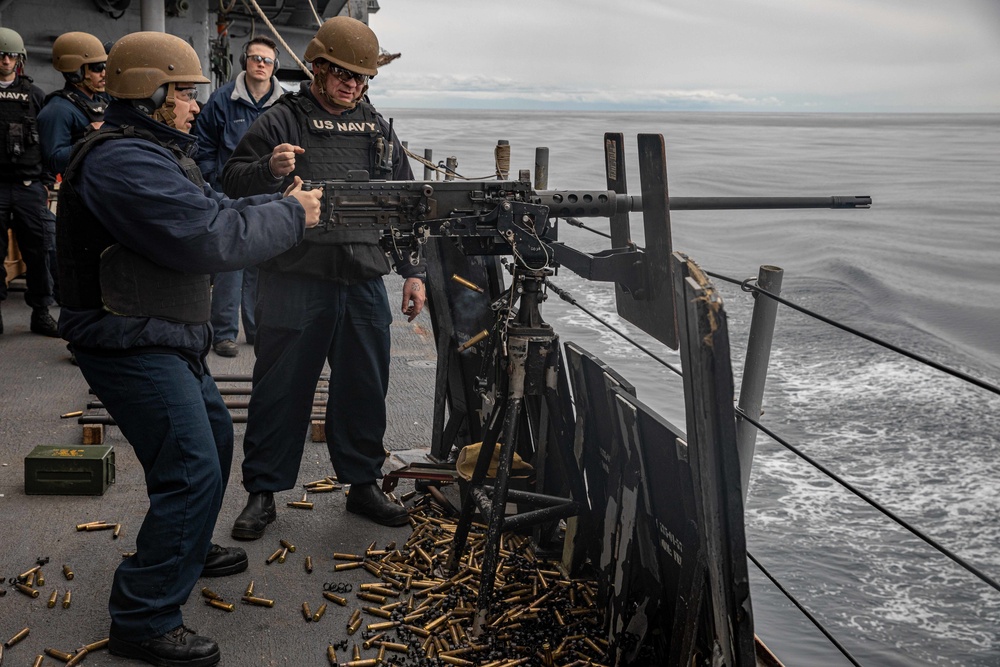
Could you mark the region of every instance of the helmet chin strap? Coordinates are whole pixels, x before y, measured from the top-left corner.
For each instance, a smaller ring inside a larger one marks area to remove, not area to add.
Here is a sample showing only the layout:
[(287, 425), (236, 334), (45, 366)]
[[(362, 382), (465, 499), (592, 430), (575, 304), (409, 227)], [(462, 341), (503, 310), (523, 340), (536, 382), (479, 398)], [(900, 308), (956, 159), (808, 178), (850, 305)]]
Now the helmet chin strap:
[(91, 81), (89, 77), (86, 77), (83, 82), (83, 84), (90, 92), (95, 94), (103, 91), (99, 90)]
[(152, 113), (152, 118), (172, 128), (177, 129), (176, 124), (175, 101), (174, 93), (176, 85), (172, 82), (167, 85), (167, 91), (165, 101)]

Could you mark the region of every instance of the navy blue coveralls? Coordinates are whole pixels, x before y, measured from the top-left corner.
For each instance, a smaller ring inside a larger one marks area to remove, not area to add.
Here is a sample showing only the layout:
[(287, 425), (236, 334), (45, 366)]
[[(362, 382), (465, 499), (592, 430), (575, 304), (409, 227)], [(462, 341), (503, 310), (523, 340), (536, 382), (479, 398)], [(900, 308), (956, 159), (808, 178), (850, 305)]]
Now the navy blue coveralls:
[[(318, 227), (296, 248), (261, 266), (257, 314), (256, 362), (244, 444), (243, 485), (248, 492), (280, 491), (296, 485), (316, 384), (326, 361), (331, 369), (325, 428), (327, 445), (338, 480), (350, 484), (370, 483), (382, 477), (390, 353), (390, 325), (392, 316), (382, 277), (390, 271), (389, 262), (379, 245), (370, 243), (324, 243), (316, 238), (324, 233)], [(361, 105), (338, 116), (325, 112), (304, 85), (299, 95), (286, 95), (259, 118), (243, 138), (224, 169), (224, 191), (231, 196), (282, 190), (296, 174), (305, 180), (343, 178), (348, 169), (366, 169), (373, 175), (372, 144), (374, 135), (389, 136), (388, 123), (369, 106)], [(284, 179), (274, 179), (267, 163), (274, 147), (285, 142), (303, 147), (306, 153), (296, 156), (296, 170)], [(392, 136), (395, 152), (393, 180), (413, 180), (413, 175), (397, 138)], [(423, 277), (425, 268), (397, 262), (397, 271), (404, 277)], [(290, 102), (301, 99), (310, 111), (306, 119)], [(368, 137), (355, 130), (375, 131)]]
[[(104, 308), (61, 308), (59, 332), (70, 343), (85, 377), (132, 446), (144, 470), (150, 507), (137, 536), (137, 553), (122, 561), (116, 572), (109, 605), (112, 634), (134, 641), (160, 636), (182, 624), (181, 609), (202, 570), (228, 479), (233, 449), (233, 423), (204, 361), (212, 337), (207, 315), (208, 279), (204, 276), (204, 321), (186, 324), (156, 317), (116, 315)], [(89, 212), (120, 245), (166, 269), (186, 275), (233, 269), (260, 262), (302, 241), (305, 213), (296, 200), (273, 194), (233, 201), (190, 179), (176, 156), (161, 144), (138, 137), (108, 140), (93, 148), (78, 169), (71, 165), (69, 181)], [(190, 152), (194, 138), (150, 119), (121, 102), (113, 101), (101, 132), (124, 125), (134, 126)], [(67, 211), (58, 221), (60, 237), (81, 218)], [(64, 248), (60, 241), (60, 271), (68, 266), (67, 256), (81, 248)], [(100, 297), (106, 300), (111, 289), (104, 283)], [(87, 169), (90, 162), (115, 168)]]

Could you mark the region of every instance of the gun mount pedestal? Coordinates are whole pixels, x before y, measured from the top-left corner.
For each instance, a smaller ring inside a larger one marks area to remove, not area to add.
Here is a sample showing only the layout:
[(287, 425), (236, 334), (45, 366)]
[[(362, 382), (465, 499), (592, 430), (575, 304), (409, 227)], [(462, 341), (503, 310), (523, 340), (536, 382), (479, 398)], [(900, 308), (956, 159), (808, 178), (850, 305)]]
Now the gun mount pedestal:
[[(559, 341), (551, 326), (542, 321), (539, 305), (544, 277), (552, 272), (547, 269), (519, 269), (515, 271), (510, 294), (520, 294), (520, 306), (516, 314), (499, 312), (500, 323), (494, 332), (500, 382), (500, 397), (490, 419), (471, 480), (464, 494), (461, 513), (448, 565), (450, 575), (455, 573), (465, 552), (475, 507), (479, 509), (488, 527), (482, 556), (481, 575), (473, 633), (479, 636), (493, 599), (502, 533), (578, 515), (585, 496), (582, 478), (571, 475), (568, 480), (573, 498), (566, 498), (509, 489), (514, 456), (522, 435), (522, 416), (530, 400), (554, 401), (558, 391), (561, 360)], [(573, 453), (565, 451), (558, 438), (552, 451), (564, 464), (564, 470), (573, 469), (568, 464)], [(487, 474), (498, 444), (499, 456), (494, 484), (486, 485)], [(509, 500), (536, 508), (508, 516), (505, 509)]]

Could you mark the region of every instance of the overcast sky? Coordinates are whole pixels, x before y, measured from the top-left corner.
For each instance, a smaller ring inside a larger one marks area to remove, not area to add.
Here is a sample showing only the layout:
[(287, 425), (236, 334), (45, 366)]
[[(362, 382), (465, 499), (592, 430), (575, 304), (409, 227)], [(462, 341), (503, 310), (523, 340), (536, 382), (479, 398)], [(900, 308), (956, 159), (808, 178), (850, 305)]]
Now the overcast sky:
[(369, 19), (384, 48), (403, 57), (383, 69), (374, 83), (382, 106), (429, 107), (616, 109), (695, 109), (789, 111), (1000, 112), (1000, 0), (501, 0), (380, 0), (381, 10)]

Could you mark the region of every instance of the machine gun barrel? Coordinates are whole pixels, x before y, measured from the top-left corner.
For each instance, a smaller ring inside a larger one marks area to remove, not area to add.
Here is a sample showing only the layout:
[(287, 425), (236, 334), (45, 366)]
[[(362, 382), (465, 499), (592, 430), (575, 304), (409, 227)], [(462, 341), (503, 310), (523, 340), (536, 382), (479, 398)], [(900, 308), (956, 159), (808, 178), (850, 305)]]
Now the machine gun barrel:
[[(870, 208), (872, 201), (870, 196), (757, 197), (738, 196), (734, 197), (673, 197), (669, 199), (669, 209), (673, 211), (706, 210), (788, 209), (815, 208), (846, 209), (853, 208)], [(617, 194), (611, 191), (599, 191), (568, 190), (564, 191), (541, 191), (534, 193), (533, 202), (549, 207), (549, 217), (610, 217), (618, 213), (642, 210), (642, 197), (638, 195)]]
[(803, 197), (674, 197), (669, 200), (670, 210), (722, 210), (745, 209), (781, 209), (822, 208), (837, 209), (870, 208), (872, 203), (871, 196), (807, 196)]

